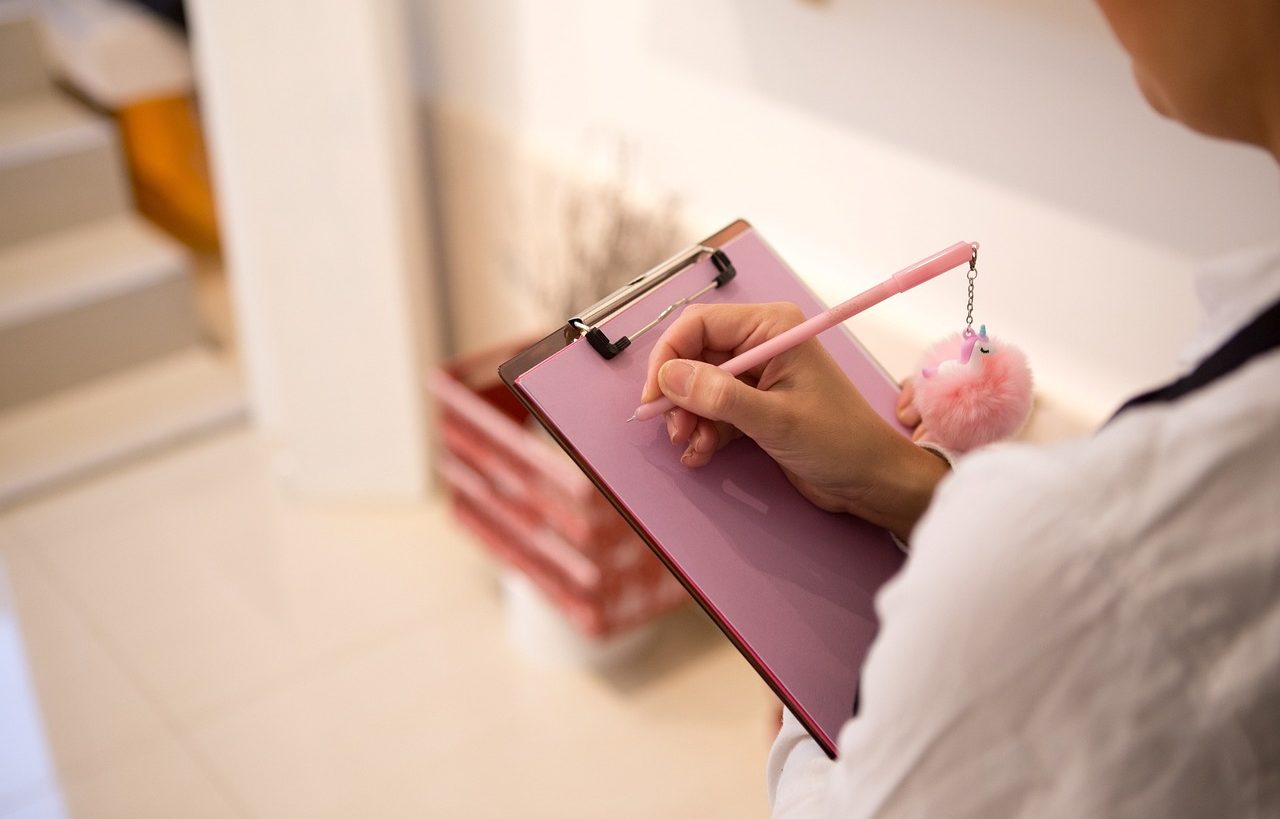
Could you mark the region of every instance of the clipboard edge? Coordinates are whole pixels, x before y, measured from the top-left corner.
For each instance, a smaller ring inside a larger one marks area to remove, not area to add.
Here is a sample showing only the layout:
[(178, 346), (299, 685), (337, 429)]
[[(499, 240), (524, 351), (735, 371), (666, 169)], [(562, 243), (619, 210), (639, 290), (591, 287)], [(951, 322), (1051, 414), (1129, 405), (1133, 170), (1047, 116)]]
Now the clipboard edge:
[(588, 466), (586, 460), (581, 454), (542, 413), (535, 403), (528, 398), (521, 389), (508, 384), (509, 388), (525, 408), (571, 458), (596, 488), (685, 590), (691, 598), (724, 635), (775, 695), (783, 706), (790, 710), (828, 757), (834, 760), (837, 756), (835, 740), (812, 717), (795, 695), (787, 689), (772, 670), (767, 667), (720, 611), (706, 597), (684, 570), (670, 560), (665, 551), (656, 545), (652, 536), (618, 498), (608, 490), (600, 476)]
[[(516, 379), (554, 354), (578, 339), (580, 333), (577, 329), (566, 323), (530, 347), (498, 366), (499, 377), (510, 390), (516, 391)], [(739, 218), (697, 244), (712, 248), (719, 249), (726, 243), (753, 227), (747, 220)]]
[[(647, 531), (622, 503), (607, 490), (600, 476), (591, 469), (582, 455), (560, 432), (517, 383), (519, 377), (578, 339), (578, 330), (566, 323), (530, 347), (498, 366), (499, 378), (527, 411), (551, 436), (646, 545), (773, 692), (783, 706), (792, 712), (830, 760), (838, 758), (835, 740), (812, 717), (800, 702), (748, 646), (719, 610), (705, 597), (684, 571), (672, 562)], [(747, 220), (739, 218), (698, 244), (717, 249), (753, 227)]]

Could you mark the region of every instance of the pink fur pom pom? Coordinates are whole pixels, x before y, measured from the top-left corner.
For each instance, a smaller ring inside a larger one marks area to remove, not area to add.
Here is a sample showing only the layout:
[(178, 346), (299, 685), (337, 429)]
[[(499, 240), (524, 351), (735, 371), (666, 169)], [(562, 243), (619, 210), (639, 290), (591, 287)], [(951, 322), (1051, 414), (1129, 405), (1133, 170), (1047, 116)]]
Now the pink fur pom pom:
[(926, 438), (960, 453), (1015, 435), (1027, 421), (1032, 407), (1032, 377), (1025, 355), (1014, 347), (987, 336), (984, 326), (979, 334), (966, 337), (958, 333), (933, 345), (923, 356), (920, 373), (915, 376), (914, 404), (927, 431)]

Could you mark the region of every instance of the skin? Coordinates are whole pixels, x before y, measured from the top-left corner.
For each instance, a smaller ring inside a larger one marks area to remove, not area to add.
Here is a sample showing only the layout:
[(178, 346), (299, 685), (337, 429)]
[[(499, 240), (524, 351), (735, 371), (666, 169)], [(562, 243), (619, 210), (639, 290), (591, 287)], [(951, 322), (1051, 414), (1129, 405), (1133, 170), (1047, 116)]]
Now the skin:
[(658, 397), (660, 389), (682, 408), (670, 411), (665, 422), (674, 445), (683, 448), (682, 463), (693, 469), (706, 465), (721, 448), (743, 433), (753, 439), (782, 466), (789, 480), (810, 500), (825, 510), (858, 515), (905, 538), (924, 511), (947, 468), (945, 461), (914, 445), (886, 423), (865, 401), (825, 349), (812, 339), (736, 379), (715, 366), (801, 323), (805, 317), (794, 304), (779, 303), (763, 305), (690, 305), (664, 334), (651, 353), (643, 401)]
[(1205, 135), (1258, 145), (1280, 159), (1280, 48), (1276, 47), (1280, 30), (1280, 4), (1272, 0), (1096, 0), (1116, 36), (1132, 59), (1133, 71), (1141, 91), (1155, 110)]
[[(781, 465), (792, 484), (823, 509), (860, 515), (907, 540), (948, 468), (944, 462), (912, 444), (878, 417), (816, 341), (808, 342), (736, 380), (714, 366), (788, 329), (804, 318), (793, 305), (690, 305), (666, 330), (652, 352), (641, 402), (666, 394), (678, 407), (667, 415), (668, 432), (689, 469), (706, 465), (718, 450), (743, 433), (751, 437)], [(1096, 0), (1118, 39), (1132, 58), (1134, 76), (1146, 99), (1158, 111), (1205, 135), (1256, 145), (1280, 157), (1280, 0)], [(912, 404), (914, 382), (907, 380), (898, 399), (898, 415), (917, 441), (928, 437)]]

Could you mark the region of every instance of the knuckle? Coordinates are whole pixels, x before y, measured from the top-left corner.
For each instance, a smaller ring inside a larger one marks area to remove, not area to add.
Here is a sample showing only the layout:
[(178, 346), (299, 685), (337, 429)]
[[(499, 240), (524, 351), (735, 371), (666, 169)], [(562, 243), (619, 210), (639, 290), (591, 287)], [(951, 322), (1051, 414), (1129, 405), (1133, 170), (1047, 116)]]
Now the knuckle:
[(773, 315), (776, 322), (785, 329), (789, 329), (803, 322), (805, 318), (804, 314), (798, 305), (791, 302), (778, 302), (771, 306)]
[(732, 413), (736, 398), (736, 393), (729, 378), (714, 379), (708, 390), (707, 399), (709, 410), (719, 416), (723, 417)]

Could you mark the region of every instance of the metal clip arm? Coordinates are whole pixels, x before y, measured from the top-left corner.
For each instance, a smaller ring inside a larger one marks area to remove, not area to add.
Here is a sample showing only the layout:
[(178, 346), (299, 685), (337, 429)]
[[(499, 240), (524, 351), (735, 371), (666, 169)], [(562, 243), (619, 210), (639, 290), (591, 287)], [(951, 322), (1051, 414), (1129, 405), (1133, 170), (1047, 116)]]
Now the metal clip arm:
[(730, 281), (738, 274), (728, 255), (719, 249), (711, 250), (711, 261), (719, 272), (710, 284), (693, 294), (677, 301), (665, 308), (655, 319), (628, 336), (623, 336), (611, 342), (603, 331), (578, 318), (571, 319), (569, 323), (583, 335), (591, 346), (606, 360), (611, 360), (629, 346), (632, 341), (655, 327), (680, 306), (695, 300), (711, 290), (719, 288)]

